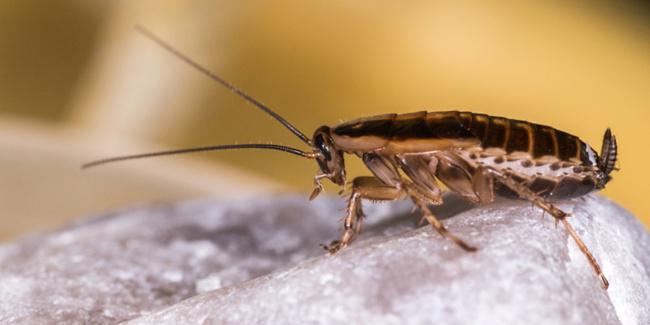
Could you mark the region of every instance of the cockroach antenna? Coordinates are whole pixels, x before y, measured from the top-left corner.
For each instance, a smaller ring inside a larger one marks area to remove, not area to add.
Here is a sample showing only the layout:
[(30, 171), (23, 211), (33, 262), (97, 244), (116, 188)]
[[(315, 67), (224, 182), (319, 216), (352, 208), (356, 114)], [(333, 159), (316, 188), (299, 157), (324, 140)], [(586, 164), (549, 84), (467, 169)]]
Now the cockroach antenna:
[(82, 169), (93, 167), (99, 165), (115, 162), (134, 159), (154, 157), (159, 156), (174, 155), (198, 152), (215, 151), (227, 150), (246, 149), (260, 149), (275, 150), (289, 153), (307, 158), (311, 158), (315, 157), (312, 153), (308, 153), (297, 149), (286, 146), (269, 144), (232, 144), (228, 145), (222, 145), (202, 147), (190, 148), (174, 150), (155, 152), (108, 158), (87, 163), (82, 165)]
[[(138, 32), (156, 43), (164, 49), (191, 66), (211, 79), (217, 82), (246, 101), (268, 114), (284, 126), (305, 143), (311, 146), (311, 140), (293, 125), (271, 109), (243, 91), (182, 53), (142, 26), (136, 24), (135, 28)], [(317, 155), (294, 148), (282, 145), (264, 144), (230, 144), (222, 145), (190, 148), (122, 156), (114, 157), (93, 161), (80, 166), (84, 169), (104, 164), (128, 160), (160, 156), (184, 154), (198, 152), (230, 150), (245, 149), (261, 149), (281, 151), (307, 158), (314, 159)]]
[(278, 114), (262, 103), (213, 72), (204, 67), (179, 51), (164, 41), (152, 32), (145, 28), (137, 24), (135, 28), (138, 32), (156, 43), (164, 49), (185, 62), (208, 77), (222, 85), (229, 90), (253, 105), (271, 116), (293, 133), (304, 142), (309, 145), (311, 145), (311, 140), (298, 129)]

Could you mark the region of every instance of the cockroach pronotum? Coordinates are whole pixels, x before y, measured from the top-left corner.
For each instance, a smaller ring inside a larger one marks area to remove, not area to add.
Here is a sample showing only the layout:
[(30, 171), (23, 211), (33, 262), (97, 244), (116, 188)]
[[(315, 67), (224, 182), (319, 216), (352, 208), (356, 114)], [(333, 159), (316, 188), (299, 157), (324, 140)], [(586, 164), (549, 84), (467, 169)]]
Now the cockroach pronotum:
[(235, 144), (183, 149), (108, 158), (84, 164), (83, 168), (119, 161), (140, 158), (196, 152), (241, 149), (267, 149), (285, 152), (316, 161), (321, 171), (314, 178), (314, 188), (309, 198), (314, 200), (323, 189), (320, 181), (327, 179), (341, 187), (346, 185), (345, 154), (357, 155), (374, 176), (355, 177), (351, 182), (352, 188), (348, 201), (341, 238), (324, 247), (330, 254), (334, 254), (351, 243), (359, 233), (364, 216), (361, 203), (362, 199), (381, 201), (409, 198), (435, 230), (466, 251), (477, 250), (447, 230), (431, 211), (428, 206), (442, 204), (442, 192), (437, 181), (444, 184), (449, 190), (474, 203), (491, 203), (496, 195), (527, 200), (551, 215), (562, 224), (589, 261), (606, 290), (609, 284), (596, 260), (567, 220), (568, 215), (551, 202), (576, 197), (601, 189), (609, 182), (617, 160), (617, 142), (608, 128), (605, 133), (600, 154), (577, 137), (551, 127), (523, 121), (469, 112), (452, 111), (378, 115), (342, 123), (335, 126), (320, 126), (314, 133), (311, 139), (290, 123), (266, 106), (178, 51), (144, 28), (137, 27), (138, 31), (190, 65), (275, 119), (311, 148), (307, 151), (275, 144)]

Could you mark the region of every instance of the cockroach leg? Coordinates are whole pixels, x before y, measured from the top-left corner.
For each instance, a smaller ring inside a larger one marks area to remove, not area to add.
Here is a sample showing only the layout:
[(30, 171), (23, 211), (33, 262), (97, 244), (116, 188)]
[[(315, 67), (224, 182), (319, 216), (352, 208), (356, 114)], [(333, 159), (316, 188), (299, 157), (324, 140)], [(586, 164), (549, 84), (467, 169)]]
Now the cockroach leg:
[[(469, 252), (473, 252), (477, 250), (476, 247), (470, 245), (450, 232), (431, 211), (428, 206), (428, 204), (442, 204), (442, 195), (438, 192), (440, 197), (432, 199), (431, 201), (430, 196), (432, 192), (418, 184), (404, 181), (403, 186), (413, 202), (420, 210), (422, 213), (422, 219), (426, 219), (440, 235), (450, 240), (463, 249)], [(423, 194), (422, 191), (428, 191), (428, 194)]]
[(483, 168), (479, 168), (472, 176), (472, 188), (480, 203), (489, 203), (493, 202), (495, 198), (494, 189), (494, 179), (487, 170)]
[(568, 214), (564, 212), (551, 203), (548, 202), (528, 188), (528, 187), (505, 174), (491, 168), (485, 167), (481, 167), (492, 174), (495, 179), (517, 193), (522, 198), (528, 200), (553, 216), (556, 220), (556, 226), (558, 221), (562, 222), (568, 234), (575, 242), (584, 255), (586, 256), (596, 274), (601, 279), (604, 290), (608, 288), (609, 284), (603, 273), (599, 264), (580, 237), (570, 224), (567, 219)]
[(352, 193), (348, 202), (346, 216), (344, 220), (343, 233), (340, 240), (331, 242), (330, 246), (322, 245), (330, 254), (334, 254), (351, 243), (361, 231), (363, 217), (364, 217), (361, 200), (366, 199), (380, 201), (396, 200), (404, 197), (405, 193), (402, 189), (384, 184), (382, 181), (375, 177), (358, 177), (353, 180)]
[(585, 254), (597, 275), (599, 276), (602, 282), (604, 290), (609, 287), (609, 283), (602, 271), (598, 263), (585, 244), (581, 239), (574, 229), (570, 224), (566, 218), (561, 219), (561, 221), (564, 224), (565, 228), (569, 234), (574, 240), (582, 252)]
[(314, 178), (314, 188), (309, 197), (309, 200), (312, 200), (316, 198), (323, 190), (323, 186), (321, 181), (323, 178), (327, 178), (332, 176), (331, 174), (327, 174), (321, 173), (322, 174), (317, 174)]
[[(314, 188), (309, 197), (311, 201), (324, 190), (321, 182), (324, 177), (342, 188), (346, 183), (345, 154), (352, 154), (362, 158), (363, 162), (375, 177), (358, 177), (353, 182), (353, 190), (349, 200), (342, 239), (325, 248), (332, 254), (349, 244), (361, 230), (362, 219), (361, 200), (393, 200), (409, 196), (422, 211), (425, 218), (440, 233), (468, 251), (476, 250), (448, 231), (426, 206), (442, 204), (442, 197), (438, 182), (444, 183), (449, 190), (474, 203), (491, 203), (496, 196), (494, 181), (514, 191), (520, 196), (551, 214), (556, 220), (556, 225), (561, 221), (602, 279), (606, 288), (607, 282), (595, 260), (566, 219), (568, 215), (544, 199), (551, 194), (558, 199), (582, 196), (591, 191), (603, 189), (611, 179), (610, 173), (618, 168), (618, 149), (616, 138), (609, 129), (605, 132), (600, 155), (577, 137), (548, 126), (477, 113), (456, 111), (436, 112), (423, 111), (403, 114), (388, 114), (363, 118), (331, 126), (323, 125), (316, 129), (310, 138), (274, 111), (223, 78), (194, 61), (149, 31), (137, 26), (139, 32), (214, 81), (271, 117), (291, 132), (309, 147), (307, 151), (287, 146), (262, 143), (218, 145), (145, 153), (101, 159), (82, 165), (85, 168), (127, 160), (200, 152), (249, 149), (278, 151), (317, 161), (320, 172), (314, 179)], [(545, 161), (550, 157), (553, 162)]]
[(473, 252), (477, 250), (477, 248), (468, 244), (458, 237), (452, 233), (447, 230), (444, 226), (431, 211), (428, 207), (426, 203), (422, 201), (412, 197), (413, 202), (419, 207), (422, 213), (424, 218), (434, 227), (439, 234), (448, 239), (452, 241), (461, 248), (469, 252)]
[(397, 157), (396, 161), (401, 169), (419, 190), (417, 192), (423, 196), (425, 200), (434, 205), (438, 205), (442, 204), (442, 192), (434, 176), (436, 173), (438, 163), (438, 159), (434, 156), (428, 157), (428, 159), (419, 156), (407, 155), (401, 155)]
[(362, 196), (357, 192), (353, 192), (348, 202), (347, 213), (343, 223), (343, 233), (340, 240), (332, 241), (329, 246), (323, 244), (323, 248), (327, 250), (330, 254), (334, 254), (341, 249), (349, 245), (359, 233), (364, 216), (361, 206), (360, 197)]

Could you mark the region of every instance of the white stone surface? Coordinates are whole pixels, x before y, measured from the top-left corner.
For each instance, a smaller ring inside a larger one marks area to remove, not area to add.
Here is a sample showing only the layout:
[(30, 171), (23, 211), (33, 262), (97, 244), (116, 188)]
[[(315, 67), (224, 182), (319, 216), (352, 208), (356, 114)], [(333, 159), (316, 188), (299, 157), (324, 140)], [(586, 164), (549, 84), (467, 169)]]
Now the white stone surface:
[(413, 229), (419, 218), (411, 214), (408, 202), (375, 205), (366, 204), (367, 223), (362, 238), (335, 256), (325, 256), (318, 244), (337, 238), (343, 199), (320, 199), (310, 203), (303, 197), (288, 196), (227, 202), (197, 201), (126, 210), (101, 216), (51, 233), (33, 236), (0, 247), (0, 322), (31, 324), (68, 323), (114, 323), (129, 320), (134, 324), (227, 323), (289, 323), (472, 324), (619, 324), (650, 324), (650, 235), (632, 215), (604, 198), (592, 196), (560, 204), (572, 214), (571, 222), (600, 262), (612, 286), (605, 292), (583, 255), (559, 225), (525, 202), (505, 201), (474, 208), (451, 197), (445, 205), (436, 209), (448, 227), (467, 241), (481, 248), (477, 253), (465, 253), (427, 227)]

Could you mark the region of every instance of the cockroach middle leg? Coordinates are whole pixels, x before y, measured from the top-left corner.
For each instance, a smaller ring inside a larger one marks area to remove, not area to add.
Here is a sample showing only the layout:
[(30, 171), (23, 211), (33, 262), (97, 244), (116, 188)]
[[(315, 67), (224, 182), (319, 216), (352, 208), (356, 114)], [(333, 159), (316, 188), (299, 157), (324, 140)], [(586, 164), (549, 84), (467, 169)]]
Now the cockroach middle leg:
[(322, 245), (330, 254), (334, 254), (351, 243), (357, 236), (360, 232), (364, 215), (363, 213), (361, 200), (366, 199), (380, 201), (396, 200), (404, 197), (405, 193), (402, 189), (390, 186), (385, 184), (375, 177), (357, 177), (352, 182), (352, 193), (350, 196), (347, 207), (347, 212), (343, 226), (343, 232), (340, 240), (334, 241), (328, 246)]
[(577, 233), (567, 220), (568, 214), (558, 208), (553, 204), (548, 202), (540, 196), (529, 189), (528, 187), (505, 174), (490, 168), (482, 167), (483, 171), (481, 172), (489, 172), (496, 180), (517, 193), (522, 198), (531, 202), (547, 212), (556, 219), (556, 221), (562, 222), (568, 234), (572, 238), (589, 261), (596, 274), (601, 280), (604, 288), (607, 289), (610, 284), (604, 275), (600, 266), (585, 244)]
[(473, 252), (477, 250), (477, 248), (468, 244), (458, 237), (452, 233), (448, 231), (442, 223), (431, 211), (428, 207), (426, 201), (420, 199), (415, 196), (411, 196), (412, 201), (418, 206), (422, 213), (424, 218), (428, 221), (439, 234), (453, 242), (461, 248), (469, 252)]
[(334, 254), (351, 243), (360, 232), (363, 216), (361, 201), (363, 199), (382, 201), (395, 200), (403, 198), (408, 195), (421, 212), (426, 220), (444, 237), (452, 241), (466, 251), (476, 251), (476, 248), (468, 244), (452, 233), (448, 231), (427, 206), (428, 201), (424, 195), (420, 193), (416, 184), (410, 183), (404, 183), (404, 186), (394, 187), (387, 185), (375, 177), (357, 177), (353, 181), (352, 193), (348, 202), (347, 210), (347, 214), (344, 221), (343, 233), (340, 240), (334, 241), (328, 246), (323, 246), (330, 254)]

